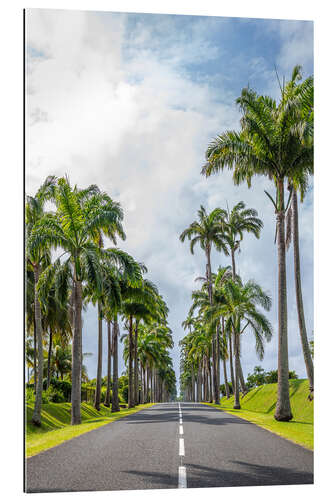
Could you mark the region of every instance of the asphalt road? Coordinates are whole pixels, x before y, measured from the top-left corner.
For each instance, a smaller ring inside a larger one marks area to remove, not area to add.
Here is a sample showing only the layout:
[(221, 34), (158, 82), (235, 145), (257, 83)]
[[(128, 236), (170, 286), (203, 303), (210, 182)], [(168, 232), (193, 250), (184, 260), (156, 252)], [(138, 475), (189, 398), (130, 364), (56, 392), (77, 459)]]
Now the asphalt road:
[(300, 484), (313, 483), (313, 453), (250, 423), (211, 407), (193, 403), (159, 404), (80, 436), (26, 460), (26, 491), (31, 492), (155, 489), (186, 487), (190, 488), (234, 486)]

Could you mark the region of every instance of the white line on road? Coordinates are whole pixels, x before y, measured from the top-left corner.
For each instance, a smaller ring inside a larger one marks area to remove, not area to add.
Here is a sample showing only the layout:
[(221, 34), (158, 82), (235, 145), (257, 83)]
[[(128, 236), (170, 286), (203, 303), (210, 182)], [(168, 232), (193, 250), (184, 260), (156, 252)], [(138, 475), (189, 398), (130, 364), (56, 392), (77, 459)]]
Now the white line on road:
[(179, 455), (181, 456), (185, 456), (185, 449), (184, 440), (185, 439), (181, 438), (179, 440)]
[(183, 424), (183, 421), (181, 417), (179, 423), (182, 424)]
[(179, 475), (178, 488), (187, 488), (186, 471), (186, 467), (183, 466), (179, 466)]
[(182, 435), (183, 435), (184, 431), (183, 433), (183, 425), (180, 425), (179, 430), (179, 434)]

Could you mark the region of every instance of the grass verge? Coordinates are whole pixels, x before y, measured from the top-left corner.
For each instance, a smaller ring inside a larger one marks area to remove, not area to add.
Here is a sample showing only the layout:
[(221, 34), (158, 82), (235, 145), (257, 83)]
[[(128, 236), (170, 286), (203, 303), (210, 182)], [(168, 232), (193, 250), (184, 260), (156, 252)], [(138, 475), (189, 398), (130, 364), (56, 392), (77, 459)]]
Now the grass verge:
[(92, 406), (86, 403), (81, 403), (81, 425), (70, 426), (71, 414), (71, 403), (50, 403), (43, 405), (42, 413), (42, 423), (41, 427), (36, 427), (31, 423), (31, 419), (33, 411), (33, 404), (27, 405), (26, 412), (26, 457), (30, 457), (73, 438), (114, 421), (137, 412), (145, 408), (152, 406), (152, 403), (139, 405), (137, 407), (129, 409), (125, 408), (115, 413), (111, 413), (110, 409), (102, 405), (99, 412)]
[(313, 403), (307, 399), (309, 391), (308, 380), (291, 380), (289, 385), (291, 406), (293, 415), (293, 419), (288, 422), (279, 422), (274, 419), (274, 413), (276, 405), (277, 393), (277, 384), (267, 384), (251, 390), (248, 394), (241, 398), (241, 409), (237, 410), (233, 409), (234, 397), (220, 399), (222, 404), (218, 405), (207, 403), (207, 404), (254, 423), (270, 431), (307, 448), (313, 450), (314, 446)]

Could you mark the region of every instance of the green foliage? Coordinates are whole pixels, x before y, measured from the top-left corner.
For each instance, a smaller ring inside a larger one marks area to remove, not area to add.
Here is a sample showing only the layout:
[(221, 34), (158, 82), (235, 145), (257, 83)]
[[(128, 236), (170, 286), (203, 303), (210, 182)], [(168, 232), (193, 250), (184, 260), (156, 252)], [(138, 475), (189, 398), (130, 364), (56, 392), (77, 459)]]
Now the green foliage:
[(45, 401), (43, 397), (43, 403), (45, 402), (59, 403), (65, 402), (65, 398), (63, 392), (60, 390), (55, 388), (54, 386), (50, 385), (46, 392), (43, 391), (43, 395), (45, 395), (45, 399), (48, 399)]
[(25, 399), (27, 404), (33, 403), (35, 400), (34, 390), (33, 387), (26, 386), (25, 395)]
[[(259, 366), (255, 366), (253, 373), (248, 375), (247, 381), (247, 385), (249, 389), (256, 387), (258, 387), (262, 385), (267, 384), (277, 383), (278, 379), (278, 370), (273, 370), (266, 372), (263, 368)], [(289, 379), (298, 379), (298, 376), (295, 371), (289, 371)]]
[[(225, 384), (221, 384), (223, 385), (220, 385), (220, 393), (223, 395), (221, 396), (226, 396)], [(231, 382), (228, 382), (229, 389), (229, 393), (232, 394), (233, 394), (233, 390)]]

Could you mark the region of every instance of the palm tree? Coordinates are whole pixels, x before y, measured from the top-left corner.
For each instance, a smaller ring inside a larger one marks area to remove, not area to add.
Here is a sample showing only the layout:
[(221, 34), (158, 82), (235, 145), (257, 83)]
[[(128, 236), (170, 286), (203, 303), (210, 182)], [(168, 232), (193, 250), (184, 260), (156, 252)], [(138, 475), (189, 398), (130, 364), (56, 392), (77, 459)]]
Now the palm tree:
[(271, 307), (271, 300), (268, 294), (263, 291), (260, 286), (253, 281), (249, 281), (243, 285), (240, 281), (228, 280), (222, 286), (225, 303), (221, 307), (221, 311), (216, 311), (217, 318), (221, 313), (226, 319), (226, 329), (234, 332), (235, 378), (235, 390), (234, 409), (240, 409), (239, 390), (239, 378), (240, 336), (250, 327), (255, 337), (257, 354), (261, 360), (264, 354), (264, 340), (270, 341), (272, 334), (272, 326), (263, 313), (258, 310), (257, 305), (268, 311)]
[(34, 315), (37, 350), (37, 378), (36, 395), (32, 420), (33, 424), (37, 426), (41, 425), (42, 392), (43, 390), (43, 353), (42, 322), (41, 307), (37, 287), (42, 268), (49, 264), (50, 258), (49, 246), (47, 242), (38, 240), (32, 246), (31, 241), (31, 237), (36, 227), (44, 216), (44, 204), (53, 194), (55, 179), (54, 177), (47, 177), (45, 181), (34, 197), (28, 196), (26, 206), (26, 239), (27, 243), (26, 247), (27, 269), (33, 270), (34, 280)]
[(72, 361), (71, 348), (69, 345), (63, 346), (56, 344), (54, 348), (51, 360), (51, 369), (56, 373), (57, 379), (60, 375), (62, 381), (65, 375), (71, 373), (72, 365)]
[[(258, 218), (258, 214), (256, 210), (251, 208), (245, 208), (245, 203), (241, 201), (233, 207), (231, 211), (227, 210), (225, 213), (224, 218), (222, 223), (224, 235), (231, 255), (232, 264), (233, 280), (236, 276), (235, 252), (240, 249), (240, 244), (243, 238), (243, 233), (245, 232), (254, 234), (257, 239), (259, 238), (261, 230), (263, 226), (263, 222)], [(246, 388), (242, 372), (241, 364), (239, 367), (240, 379), (243, 393), (246, 392)], [(232, 353), (230, 353), (230, 362), (232, 365)]]
[[(102, 215), (107, 211), (108, 217), (101, 226), (95, 229), (94, 241), (100, 248), (104, 247), (103, 236), (108, 237), (116, 245), (117, 241), (116, 237), (119, 236), (123, 241), (126, 237), (121, 222), (123, 218), (123, 212), (119, 203), (114, 202), (106, 193), (100, 192), (96, 186), (94, 191), (88, 193), (83, 199), (86, 205), (86, 218), (95, 219)], [(97, 367), (96, 386), (94, 406), (98, 411), (100, 410), (101, 396), (102, 360), (102, 334), (103, 312), (103, 303), (104, 293), (103, 286), (104, 280), (102, 280), (102, 287), (98, 287), (94, 290), (90, 288), (90, 296), (95, 304), (97, 303), (98, 323), (98, 358)], [(109, 355), (109, 360), (111, 359)]]
[(102, 230), (108, 222), (113, 223), (115, 214), (106, 207), (104, 211), (101, 207), (97, 211), (91, 210), (91, 198), (84, 202), (87, 190), (80, 190), (76, 187), (72, 188), (67, 178), (62, 178), (57, 181), (54, 199), (57, 210), (55, 214), (46, 214), (41, 220), (38, 226), (34, 228), (30, 240), (30, 245), (33, 249), (40, 244), (48, 244), (55, 248), (62, 248), (65, 253), (43, 272), (39, 284), (40, 288), (47, 287), (54, 274), (58, 275), (59, 288), (66, 289), (72, 284), (74, 309), (74, 326), (72, 348), (72, 373), (71, 422), (73, 426), (81, 423), (80, 405), (81, 401), (82, 334), (82, 285), (87, 280), (100, 290), (102, 284), (101, 259), (121, 268), (134, 279), (138, 279), (138, 269), (134, 260), (127, 253), (115, 248), (105, 250), (94, 243), (96, 233)]
[[(206, 275), (208, 286), (208, 294), (210, 303), (212, 304), (212, 282), (211, 259), (211, 251), (213, 246), (219, 251), (223, 250), (226, 255), (227, 253), (227, 249), (223, 232), (221, 230), (221, 221), (223, 217), (223, 211), (218, 207), (209, 214), (208, 215), (202, 204), (198, 212), (198, 221), (194, 221), (191, 225), (182, 232), (180, 236), (180, 241), (184, 242), (186, 237), (191, 241), (190, 248), (192, 255), (194, 252), (194, 247), (198, 242), (201, 248), (205, 251), (207, 261), (206, 268)], [(216, 353), (216, 340), (213, 336), (212, 344), (213, 362), (213, 375), (214, 399), (217, 404), (219, 403), (219, 382), (217, 379), (217, 366)]]
[[(289, 179), (289, 189), (292, 193), (291, 203), (287, 213), (287, 228), (286, 243), (288, 248), (292, 238), (293, 241), (294, 259), (294, 271), (297, 309), (300, 335), (304, 359), (309, 383), (310, 399), (313, 399), (314, 383), (314, 376), (313, 363), (307, 334), (303, 303), (301, 280), (300, 262), (299, 241), (298, 206), (298, 196), (297, 192), (299, 190), (302, 202), (308, 186), (308, 176), (313, 174), (313, 163), (303, 171), (299, 172), (293, 177)], [(313, 76), (299, 83), (302, 78), (300, 66), (296, 66), (293, 71), (292, 78), (283, 89), (282, 94), (282, 102), (285, 107), (294, 107), (301, 117), (305, 118), (304, 139), (305, 143), (313, 143)]]
[(289, 385), (287, 307), (285, 223), (285, 213), (289, 203), (285, 204), (285, 181), (296, 176), (300, 172), (310, 170), (313, 162), (313, 146), (304, 141), (304, 136), (306, 128), (304, 119), (302, 119), (292, 106), (277, 105), (273, 98), (258, 95), (255, 91), (245, 87), (237, 101), (243, 114), (241, 122), (241, 132), (227, 131), (216, 138), (209, 146), (206, 153), (206, 163), (201, 172), (207, 176), (228, 168), (233, 170), (233, 178), (236, 185), (246, 180), (250, 187), (252, 178), (256, 175), (264, 175), (274, 182), (276, 193), (275, 201), (269, 196), (274, 205), (276, 216), (276, 231), (278, 247), (278, 394), (275, 418), (280, 421), (289, 421), (292, 417), (289, 393)]

